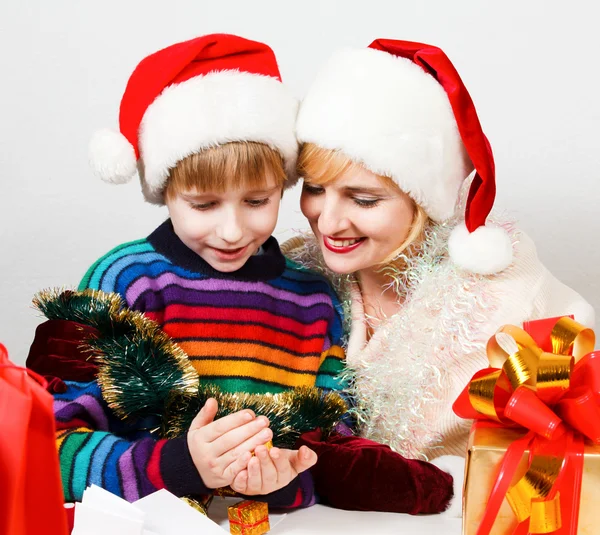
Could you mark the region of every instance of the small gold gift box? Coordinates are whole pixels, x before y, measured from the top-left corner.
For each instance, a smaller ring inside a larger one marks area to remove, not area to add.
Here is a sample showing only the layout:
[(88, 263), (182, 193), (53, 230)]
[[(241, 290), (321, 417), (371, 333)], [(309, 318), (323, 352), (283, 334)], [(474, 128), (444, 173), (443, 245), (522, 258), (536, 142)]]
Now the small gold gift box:
[[(463, 504), (463, 535), (475, 535), (483, 517), (500, 465), (508, 447), (516, 440), (523, 436), (525, 432), (506, 428), (490, 428), (476, 423), (472, 428), (469, 441)], [(600, 447), (593, 446), (590, 441), (585, 443), (584, 450), (584, 461), (577, 535), (598, 535), (600, 531)], [(517, 525), (517, 519), (506, 498), (505, 498), (489, 535), (511, 535)], [(529, 451), (525, 451), (513, 482), (522, 476), (526, 468)]]
[(228, 510), (228, 515), (230, 526), (230, 533), (233, 535), (261, 535), (268, 532), (270, 528), (267, 503), (249, 500), (245, 500), (229, 507)]

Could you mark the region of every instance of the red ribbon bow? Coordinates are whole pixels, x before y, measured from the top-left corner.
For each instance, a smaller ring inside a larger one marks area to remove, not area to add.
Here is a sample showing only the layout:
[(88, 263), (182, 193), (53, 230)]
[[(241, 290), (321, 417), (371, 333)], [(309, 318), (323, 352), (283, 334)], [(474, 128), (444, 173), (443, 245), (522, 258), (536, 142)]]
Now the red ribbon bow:
[[(566, 316), (526, 323), (523, 329), (509, 325), (503, 327), (488, 341), (487, 352), (491, 367), (477, 372), (454, 403), (453, 411), (462, 418), (493, 421), (495, 426), (527, 428), (528, 433), (511, 444), (503, 459), (477, 535), (489, 535), (505, 496), (519, 521), (515, 534), (538, 533), (576, 534), (583, 463), (584, 436), (600, 445), (600, 352), (593, 352), (595, 337), (593, 332)], [(530, 452), (526, 472), (515, 484), (511, 484), (523, 454), (529, 448)]]

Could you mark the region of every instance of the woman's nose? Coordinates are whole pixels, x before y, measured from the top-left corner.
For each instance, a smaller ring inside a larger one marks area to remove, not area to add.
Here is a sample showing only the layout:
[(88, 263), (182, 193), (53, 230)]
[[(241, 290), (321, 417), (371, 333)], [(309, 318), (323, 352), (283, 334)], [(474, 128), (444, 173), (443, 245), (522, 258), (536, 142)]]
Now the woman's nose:
[(347, 216), (344, 212), (343, 208), (337, 200), (333, 198), (326, 198), (323, 203), (321, 211), (318, 218), (318, 226), (319, 232), (323, 235), (333, 236), (338, 233), (345, 230), (349, 227), (349, 221)]

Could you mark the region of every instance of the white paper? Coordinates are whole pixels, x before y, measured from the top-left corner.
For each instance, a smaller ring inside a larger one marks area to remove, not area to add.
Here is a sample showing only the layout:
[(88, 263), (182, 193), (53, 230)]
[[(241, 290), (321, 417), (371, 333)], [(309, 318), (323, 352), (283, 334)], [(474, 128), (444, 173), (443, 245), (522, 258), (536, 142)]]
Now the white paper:
[(132, 504), (104, 489), (95, 485), (92, 485), (84, 491), (81, 503), (97, 509), (105, 510), (110, 513), (141, 521), (143, 524), (145, 515), (142, 511), (137, 508)]
[(225, 530), (214, 522), (166, 490), (162, 489), (139, 500), (134, 503), (137, 508), (146, 513), (145, 527), (156, 532), (161, 535), (177, 534), (184, 535), (192, 534), (213, 535), (222, 535), (230, 532)]
[[(209, 509), (209, 517), (207, 517), (164, 489), (151, 494), (133, 503), (128, 502), (97, 486), (91, 486), (84, 491), (82, 503), (76, 503), (73, 535), (220, 535), (229, 534), (228, 506), (240, 502), (239, 498), (215, 498)], [(269, 514), (271, 530), (284, 519), (285, 514)]]
[(112, 513), (103, 509), (96, 509), (89, 505), (82, 503), (76, 503), (74, 521), (74, 528), (71, 535), (142, 535), (144, 525), (142, 521)]
[(74, 527), (71, 535), (163, 535), (144, 528), (145, 513), (127, 501), (93, 484), (85, 490), (82, 497), (82, 503), (75, 503)]

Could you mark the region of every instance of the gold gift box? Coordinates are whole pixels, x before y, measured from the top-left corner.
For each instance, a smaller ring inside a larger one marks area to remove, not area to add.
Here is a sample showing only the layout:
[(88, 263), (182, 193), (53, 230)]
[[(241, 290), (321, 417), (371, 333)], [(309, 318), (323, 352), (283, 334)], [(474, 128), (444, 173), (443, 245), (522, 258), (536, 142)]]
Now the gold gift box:
[[(273, 443), (270, 439), (268, 442), (263, 445), (268, 449), (266, 450), (271, 450), (273, 447)], [(252, 453), (252, 456), (256, 455), (255, 454), (254, 450)]]
[[(496, 476), (505, 453), (512, 442), (523, 436), (524, 432), (508, 429), (488, 428), (476, 424), (472, 427), (469, 439), (463, 505), (463, 535), (475, 535), (483, 517), (485, 510)], [(586, 442), (584, 452), (584, 461), (577, 535), (598, 535), (600, 531), (600, 448)], [(505, 498), (490, 534), (492, 535), (511, 535), (517, 524), (517, 519)], [(530, 451), (526, 451), (513, 481), (522, 476), (526, 469), (527, 458)]]
[(268, 513), (268, 505), (263, 502), (246, 500), (233, 505), (228, 508), (228, 516), (230, 523), (230, 533), (233, 535), (261, 535), (268, 532), (270, 528)]

